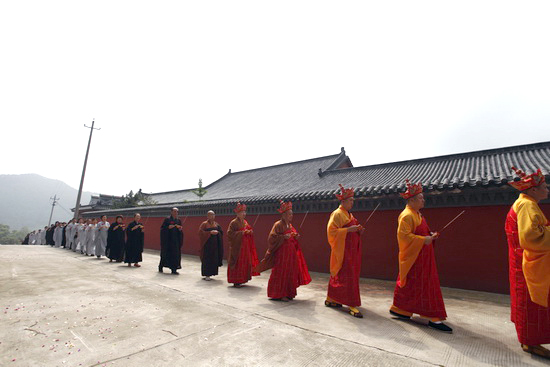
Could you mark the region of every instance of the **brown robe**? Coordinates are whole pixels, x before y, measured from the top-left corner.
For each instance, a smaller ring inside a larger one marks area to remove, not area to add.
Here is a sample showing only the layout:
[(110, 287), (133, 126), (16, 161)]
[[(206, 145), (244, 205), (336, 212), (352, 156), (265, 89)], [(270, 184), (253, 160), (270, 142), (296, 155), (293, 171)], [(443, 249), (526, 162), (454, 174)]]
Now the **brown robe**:
[(244, 220), (242, 220), (237, 217), (231, 221), (228, 227), (227, 234), (228, 239), (229, 243), (228, 264), (230, 268), (234, 268), (240, 253), (241, 246), (242, 242), (242, 239), (244, 232), (240, 230), (245, 227), (248, 223)]
[(217, 227), (220, 225), (216, 222), (210, 223), (207, 221), (203, 221), (200, 226), (198, 232), (200, 243), (200, 250), (199, 248), (200, 259), (203, 260), (204, 251), (204, 247), (206, 243), (211, 236), (210, 232), (206, 231), (205, 232), (205, 228), (210, 228)]
[(291, 223), (287, 224), (281, 219), (274, 224), (268, 236), (268, 248), (264, 257), (254, 271), (262, 272), (273, 268), (275, 262), (275, 258), (274, 256), (276, 252), (285, 241), (284, 232), (291, 227)]

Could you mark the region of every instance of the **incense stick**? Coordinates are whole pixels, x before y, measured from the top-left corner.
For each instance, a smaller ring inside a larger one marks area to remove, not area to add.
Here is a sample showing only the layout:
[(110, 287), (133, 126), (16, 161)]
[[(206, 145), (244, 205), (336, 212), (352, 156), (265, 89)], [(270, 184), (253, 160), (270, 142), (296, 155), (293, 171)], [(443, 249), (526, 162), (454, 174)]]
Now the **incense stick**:
[(252, 227), (254, 227), (260, 215), (260, 213), (258, 213), (256, 217), (254, 222), (253, 223)]
[(439, 233), (443, 232), (447, 227), (462, 215), (466, 210), (464, 210), (461, 212), (454, 218), (443, 227), (441, 231), (439, 231)]
[(365, 223), (365, 227), (366, 225), (372, 216), (376, 211), (381, 204), (382, 203), (378, 203), (378, 204), (375, 208), (371, 213), (367, 219)]
[(304, 223), (305, 220), (309, 212), (309, 211), (310, 210), (306, 211), (306, 213), (299, 227), (300, 229)]

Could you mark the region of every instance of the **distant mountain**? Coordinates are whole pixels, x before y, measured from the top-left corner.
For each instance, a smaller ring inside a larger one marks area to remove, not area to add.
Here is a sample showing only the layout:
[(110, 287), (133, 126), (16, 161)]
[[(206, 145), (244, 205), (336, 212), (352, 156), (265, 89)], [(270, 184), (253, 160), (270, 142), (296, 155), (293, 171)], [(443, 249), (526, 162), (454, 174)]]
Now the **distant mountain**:
[[(75, 206), (78, 190), (73, 188), (61, 181), (47, 178), (36, 174), (22, 174), (20, 175), (0, 175), (0, 223), (9, 225), (11, 229), (19, 229), (25, 226), (31, 229), (35, 229), (42, 228), (47, 225), (52, 206), (50, 198), (55, 195), (59, 198), (58, 205), (55, 206), (52, 218), (52, 223), (57, 220), (68, 221), (72, 216), (71, 208)], [(91, 192), (83, 192), (81, 199), (81, 205), (85, 205), (89, 203), (91, 196)]]

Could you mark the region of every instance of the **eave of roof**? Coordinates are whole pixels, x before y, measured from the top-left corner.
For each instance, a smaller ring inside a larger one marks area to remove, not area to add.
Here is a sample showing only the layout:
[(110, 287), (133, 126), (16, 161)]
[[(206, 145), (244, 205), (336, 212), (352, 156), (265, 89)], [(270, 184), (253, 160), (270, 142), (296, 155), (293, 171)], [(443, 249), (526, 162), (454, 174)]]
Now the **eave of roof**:
[[(426, 191), (446, 191), (454, 189), (500, 187), (514, 179), (510, 170), (510, 165), (516, 165), (525, 170), (534, 170), (540, 167), (546, 176), (550, 179), (550, 141), (539, 143), (439, 156), (366, 166), (327, 170), (320, 175), (310, 172), (316, 176), (315, 185), (311, 185), (309, 190), (261, 195), (237, 195), (233, 197), (164, 203), (149, 207), (138, 207), (145, 210), (153, 208), (160, 209), (174, 206), (187, 207), (198, 207), (231, 204), (241, 201), (247, 203), (267, 203), (282, 200), (334, 200), (334, 194), (338, 192), (338, 182), (355, 188), (356, 196), (365, 197), (396, 194), (403, 191), (405, 178), (422, 182)], [(330, 158), (341, 159), (348, 159), (343, 150), (340, 154), (227, 174), (207, 187), (229, 176), (264, 170), (269, 168), (286, 166), (298, 163)], [(173, 192), (187, 192), (191, 190), (181, 190)]]

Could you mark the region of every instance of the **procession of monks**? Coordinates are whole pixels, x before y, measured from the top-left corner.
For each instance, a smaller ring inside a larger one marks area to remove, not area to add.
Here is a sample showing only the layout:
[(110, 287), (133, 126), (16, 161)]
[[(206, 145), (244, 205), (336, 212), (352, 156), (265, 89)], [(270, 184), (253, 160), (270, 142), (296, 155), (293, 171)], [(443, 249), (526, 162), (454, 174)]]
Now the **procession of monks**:
[[(510, 210), (505, 225), (509, 249), (511, 308), (511, 319), (515, 324), (521, 348), (526, 352), (550, 359), (550, 351), (541, 344), (550, 344), (550, 224), (537, 203), (548, 198), (549, 190), (541, 170), (529, 175), (512, 167), (520, 179), (509, 184), (521, 192), (519, 197)], [(423, 186), (419, 183), (413, 184), (406, 180), (406, 191), (400, 194), (406, 201), (406, 206), (398, 218), (397, 240), (399, 248), (399, 271), (394, 293), (393, 303), (389, 310), (393, 317), (408, 321), (414, 313), (427, 319), (429, 328), (452, 334), (452, 328), (443, 323), (447, 316), (435, 260), (434, 243), (440, 234), (431, 231), (426, 219), (420, 211), (424, 206)], [(259, 264), (254, 245), (253, 229), (244, 218), (246, 214), (246, 206), (239, 203), (235, 210), (237, 217), (229, 224), (228, 233), (230, 247), (228, 281), (238, 288), (260, 272), (272, 268), (268, 286), (268, 298), (287, 301), (296, 297), (298, 287), (311, 281), (298, 241), (300, 236), (292, 224), (292, 202), (280, 202), (281, 219), (275, 223), (268, 237), (269, 246), (264, 258)], [(330, 276), (325, 306), (339, 308), (347, 305), (349, 314), (358, 318), (364, 317), (358, 308), (361, 304), (359, 285), (361, 266), (361, 234), (365, 229), (350, 212), (354, 202), (354, 189), (340, 186), (340, 194), (335, 194), (341, 205), (331, 214), (327, 227), (327, 237), (331, 248), (330, 265)]]
[[(529, 175), (522, 171), (512, 167), (520, 179), (508, 183), (521, 192), (507, 215), (505, 229), (508, 241), (511, 308), (511, 320), (515, 325), (521, 348), (526, 352), (550, 359), (550, 351), (542, 345), (550, 342), (550, 224), (537, 203), (548, 198), (549, 190), (541, 170)], [(392, 304), (388, 312), (396, 319), (409, 320), (415, 314), (428, 320), (428, 327), (451, 334), (453, 329), (443, 322), (447, 316), (435, 260), (434, 243), (441, 234), (431, 231), (426, 219), (420, 212), (425, 204), (422, 183), (412, 184), (406, 179), (406, 191), (400, 194), (407, 204), (398, 217), (397, 241), (399, 249), (398, 261), (399, 269)], [(299, 243), (300, 235), (292, 224), (293, 214), (291, 202), (280, 201), (281, 219), (274, 223), (268, 237), (268, 248), (262, 260), (258, 259), (252, 226), (245, 220), (247, 205), (238, 203), (234, 211), (236, 215), (227, 228), (229, 245), (227, 281), (238, 289), (263, 271), (271, 269), (267, 292), (269, 299), (287, 302), (297, 297), (297, 288), (312, 281)], [(360, 278), (362, 251), (361, 235), (365, 229), (351, 213), (354, 202), (354, 189), (341, 186), (336, 197), (341, 203), (331, 214), (327, 226), (327, 239), (331, 248), (329, 280), (325, 306), (339, 308), (346, 306), (349, 314), (357, 318), (363, 317), (359, 309), (361, 302), (359, 282)], [(199, 226), (201, 273), (205, 281), (216, 275), (224, 257), (222, 228), (215, 220), (215, 212), (209, 211), (206, 220)], [(159, 271), (168, 266), (175, 275), (181, 267), (181, 248), (183, 241), (182, 223), (178, 218), (178, 208), (173, 208), (170, 216), (164, 220), (161, 229), (161, 256)], [(143, 226), (137, 217), (136, 225)]]

